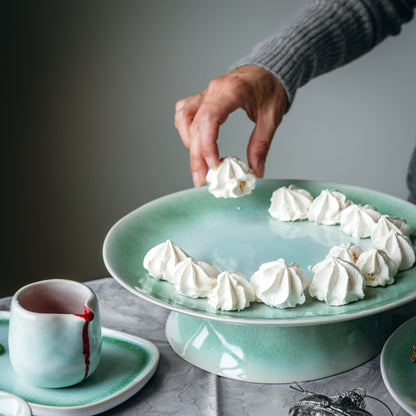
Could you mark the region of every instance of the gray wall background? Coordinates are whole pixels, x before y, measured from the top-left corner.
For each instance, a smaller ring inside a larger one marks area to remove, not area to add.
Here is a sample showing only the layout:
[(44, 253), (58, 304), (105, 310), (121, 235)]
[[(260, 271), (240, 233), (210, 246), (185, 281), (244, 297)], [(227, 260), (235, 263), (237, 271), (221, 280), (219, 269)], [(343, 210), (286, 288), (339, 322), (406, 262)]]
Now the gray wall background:
[[(124, 0), (116, 2), (78, 1), (1, 2), (3, 106), (2, 151), (2, 247), (0, 296), (10, 295), (26, 282), (55, 277), (85, 280), (107, 275), (101, 253), (103, 240), (109, 228), (122, 216), (152, 199), (192, 186), (187, 154), (174, 127), (174, 106), (178, 99), (195, 94), (206, 87), (210, 79), (220, 75), (263, 38), (279, 30), (304, 6), (305, 1), (247, 0), (176, 0), (131, 1)], [(405, 26), (400, 36), (388, 39), (371, 53), (349, 65), (316, 79), (298, 91), (294, 105), (279, 130), (269, 156), (266, 178), (304, 178), (357, 185), (379, 190), (405, 199), (407, 195), (405, 178), (411, 152), (416, 142), (416, 85), (414, 76), (416, 65), (416, 25), (415, 20)], [(252, 126), (242, 111), (237, 111), (221, 129), (221, 155), (235, 155), (245, 159), (245, 149)]]

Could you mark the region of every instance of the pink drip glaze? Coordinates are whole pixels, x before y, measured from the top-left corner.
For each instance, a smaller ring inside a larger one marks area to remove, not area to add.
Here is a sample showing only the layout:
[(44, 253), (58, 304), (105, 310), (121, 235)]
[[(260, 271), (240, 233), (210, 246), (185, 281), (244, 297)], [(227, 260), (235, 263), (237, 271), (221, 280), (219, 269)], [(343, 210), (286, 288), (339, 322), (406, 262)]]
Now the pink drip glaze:
[(90, 363), (90, 346), (88, 328), (89, 324), (94, 318), (94, 313), (88, 308), (84, 304), (84, 314), (76, 314), (74, 315), (84, 319), (85, 321), (82, 332), (83, 352), (85, 363), (85, 372), (84, 377), (82, 381), (86, 379), (88, 375), (89, 371)]

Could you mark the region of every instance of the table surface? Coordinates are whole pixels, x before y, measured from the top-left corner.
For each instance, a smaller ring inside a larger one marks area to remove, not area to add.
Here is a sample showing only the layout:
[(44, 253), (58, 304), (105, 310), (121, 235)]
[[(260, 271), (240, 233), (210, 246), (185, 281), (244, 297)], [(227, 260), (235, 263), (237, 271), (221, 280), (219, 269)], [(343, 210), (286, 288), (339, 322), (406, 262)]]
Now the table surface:
[[(128, 291), (111, 278), (102, 278), (85, 283), (96, 292), (99, 300), (101, 316), (103, 326), (150, 340), (157, 346), (160, 352), (159, 366), (151, 380), (132, 398), (120, 405), (102, 414), (105, 415), (167, 415), (171, 416), (204, 415), (226, 415), (252, 416), (269, 414), (279, 416), (289, 415), (289, 408), (304, 396), (290, 388), (288, 384), (267, 384), (249, 383), (228, 379), (211, 374), (188, 363), (178, 356), (169, 345), (165, 333), (165, 324), (170, 311), (141, 299)], [(382, 380), (380, 368), (380, 354), (373, 359), (358, 367), (342, 374), (315, 381), (301, 383), (302, 387), (306, 390), (331, 396), (343, 392), (359, 388), (364, 389), (369, 396), (373, 396), (387, 404), (395, 416), (405, 416), (409, 415), (394, 400), (387, 390)], [(397, 309), (393, 313), (395, 327), (416, 315), (416, 301)], [(366, 398), (367, 411), (376, 416), (388, 415), (387, 410), (376, 401)], [(10, 298), (2, 298), (0, 302), (0, 310), (9, 310)]]

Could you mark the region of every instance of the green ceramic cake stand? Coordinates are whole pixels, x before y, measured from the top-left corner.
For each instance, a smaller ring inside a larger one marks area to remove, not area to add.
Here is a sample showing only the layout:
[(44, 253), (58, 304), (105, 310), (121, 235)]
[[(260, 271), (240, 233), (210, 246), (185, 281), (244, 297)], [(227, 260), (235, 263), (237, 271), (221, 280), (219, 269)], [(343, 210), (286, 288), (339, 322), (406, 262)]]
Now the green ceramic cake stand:
[(309, 267), (324, 259), (331, 247), (352, 242), (366, 249), (371, 245), (371, 239), (358, 239), (347, 235), (337, 226), (326, 226), (307, 221), (281, 222), (269, 216), (270, 197), (277, 188), (292, 184), (308, 190), (315, 198), (324, 189), (338, 189), (354, 202), (374, 205), (381, 213), (404, 218), (416, 229), (416, 206), (391, 196), (361, 188), (337, 184), (292, 180), (266, 180), (258, 182), (255, 190), (250, 195), (235, 199), (218, 199), (211, 195), (205, 187), (178, 192), (153, 201), (128, 214), (113, 226), (105, 239), (103, 253), (105, 263), (110, 273), (119, 283), (138, 296), (172, 311), (166, 325), (166, 334), (171, 347), (184, 359), (205, 370), (225, 377), (252, 382), (281, 383), (316, 379), (340, 373), (359, 365), (378, 354), (391, 331), (391, 310), (416, 299), (416, 267), (398, 273), (395, 283), (387, 287), (367, 288), (364, 299), (344, 306), (330, 306), (308, 296), (304, 304), (291, 309), (279, 309), (256, 303), (241, 311), (219, 311), (210, 307), (206, 299), (194, 299), (178, 294), (171, 283), (153, 279), (143, 267), (143, 258), (149, 249), (160, 243), (170, 239), (196, 260), (208, 262), (222, 271), (237, 271), (249, 279), (262, 263), (283, 258), (289, 263), (297, 262), (311, 279)]

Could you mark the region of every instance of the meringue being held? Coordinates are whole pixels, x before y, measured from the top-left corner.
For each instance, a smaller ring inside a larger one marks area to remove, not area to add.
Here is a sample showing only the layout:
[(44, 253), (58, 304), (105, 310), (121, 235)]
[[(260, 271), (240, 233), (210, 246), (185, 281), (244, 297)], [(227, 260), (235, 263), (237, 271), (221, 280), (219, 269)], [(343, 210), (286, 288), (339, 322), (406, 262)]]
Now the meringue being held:
[(406, 236), (410, 236), (413, 232), (413, 228), (409, 225), (405, 219), (398, 217), (393, 217), (386, 215), (382, 215), (374, 227), (372, 231), (371, 237), (374, 241), (386, 235), (392, 230)]
[(308, 218), (308, 212), (313, 200), (312, 196), (308, 191), (299, 188), (294, 185), (290, 185), (289, 187), (281, 187), (274, 191), (271, 198), (271, 204), (269, 210), (268, 210), (271, 216), (281, 221), (290, 221), (303, 220)]
[(360, 238), (365, 238), (370, 236), (374, 227), (381, 215), (377, 210), (377, 209), (369, 205), (361, 205), (353, 204), (342, 211), (340, 225), (342, 230), (347, 234)]
[(339, 224), (340, 220), (341, 212), (346, 208), (352, 204), (352, 201), (348, 200), (344, 194), (336, 190), (330, 190), (322, 190), (320, 195), (314, 199), (309, 209), (308, 218), (310, 221), (314, 221), (320, 224), (331, 225)]
[(255, 187), (256, 183), (256, 179), (252, 170), (247, 167), (243, 161), (235, 157), (225, 157), (216, 168), (209, 169), (206, 178), (209, 192), (218, 198), (236, 198), (241, 196), (250, 194)]
[(255, 302), (255, 294), (252, 286), (240, 273), (224, 271), (217, 276), (217, 284), (208, 296), (208, 304), (215, 309), (220, 309), (225, 311), (238, 310), (242, 310), (250, 305), (250, 302)]
[(256, 299), (270, 306), (280, 308), (285, 308), (294, 307), (298, 304), (302, 304), (306, 301), (304, 291), (308, 288), (310, 281), (298, 264), (294, 263), (287, 265), (283, 258), (278, 260), (262, 264), (259, 269), (251, 277), (250, 281), (255, 291)]
[(170, 240), (166, 240), (166, 241), (155, 246), (148, 251), (144, 258), (143, 263), (144, 268), (148, 271), (151, 276), (159, 280), (162, 279), (173, 283), (173, 274), (176, 264), (189, 257), (184, 251), (177, 246)]
[(398, 270), (401, 271), (406, 270), (412, 267), (415, 261), (415, 252), (411, 240), (407, 237), (392, 230), (389, 233), (378, 239), (374, 241), (371, 247), (383, 250), (387, 253), (390, 258), (395, 262), (398, 267)]
[(173, 275), (173, 282), (178, 293), (194, 298), (203, 297), (207, 297), (209, 293), (215, 286), (217, 282), (216, 278), (219, 273), (216, 268), (204, 262), (196, 262), (191, 258), (187, 258), (176, 264)]
[(363, 275), (356, 265), (352, 263), (336, 257), (332, 257), (324, 260), (313, 267), (312, 270), (314, 276), (311, 284), (309, 290), (310, 295), (330, 305), (337, 306), (344, 305), (357, 300), (364, 298), (364, 293), (365, 283)]
[(344, 260), (348, 261), (352, 263), (356, 263), (360, 255), (362, 254), (363, 250), (361, 247), (351, 242), (347, 246), (343, 245), (336, 246), (332, 247), (326, 257), (326, 258), (333, 257), (338, 257)]
[(356, 265), (361, 271), (364, 277), (367, 286), (375, 287), (388, 285), (394, 283), (394, 278), (398, 271), (398, 267), (385, 251), (373, 248), (362, 253), (357, 261)]

